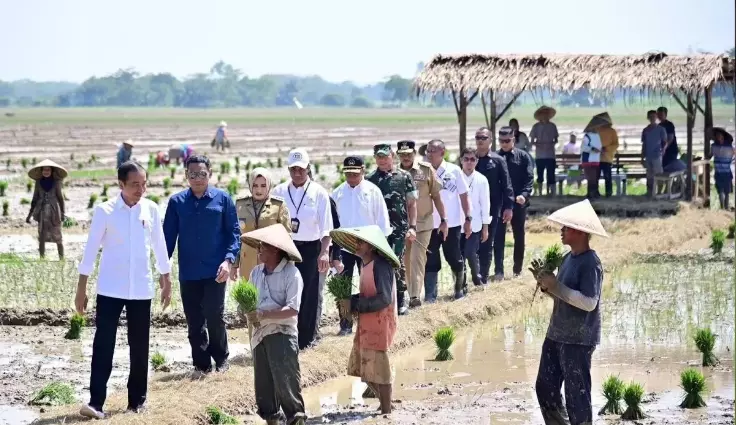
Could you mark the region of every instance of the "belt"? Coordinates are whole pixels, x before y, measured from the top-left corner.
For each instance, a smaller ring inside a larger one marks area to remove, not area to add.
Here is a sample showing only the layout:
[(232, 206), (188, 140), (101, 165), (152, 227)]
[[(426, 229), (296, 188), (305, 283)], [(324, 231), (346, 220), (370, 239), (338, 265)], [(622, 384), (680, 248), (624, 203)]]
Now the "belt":
[(317, 239), (319, 240), (307, 241), (293, 241), (295, 246), (302, 246), (310, 244), (319, 243), (321, 243), (321, 240)]

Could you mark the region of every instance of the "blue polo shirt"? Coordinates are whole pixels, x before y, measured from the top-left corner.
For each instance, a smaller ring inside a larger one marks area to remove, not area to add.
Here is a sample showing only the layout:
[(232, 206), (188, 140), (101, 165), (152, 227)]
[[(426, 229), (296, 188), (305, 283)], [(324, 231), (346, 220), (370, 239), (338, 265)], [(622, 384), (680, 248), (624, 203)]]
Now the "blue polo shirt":
[(178, 241), (179, 280), (183, 282), (216, 278), (219, 264), (226, 260), (234, 261), (240, 250), (240, 231), (234, 202), (227, 192), (209, 186), (201, 198), (196, 198), (189, 188), (172, 196), (169, 200), (163, 225), (163, 230), (170, 258)]

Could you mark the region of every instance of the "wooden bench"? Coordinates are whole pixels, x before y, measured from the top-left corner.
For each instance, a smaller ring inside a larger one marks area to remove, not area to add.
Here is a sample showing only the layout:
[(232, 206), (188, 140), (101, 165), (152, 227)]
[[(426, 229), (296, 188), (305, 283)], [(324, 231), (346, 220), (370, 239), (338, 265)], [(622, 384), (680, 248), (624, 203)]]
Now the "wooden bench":
[(635, 179), (646, 178), (646, 169), (642, 163), (641, 154), (635, 153), (615, 153), (614, 162), (612, 165), (612, 170), (619, 174), (624, 173), (631, 179)]
[[(580, 184), (585, 178), (580, 167), (580, 155), (576, 154), (556, 154), (556, 160), (557, 166), (559, 170), (556, 172), (557, 194), (562, 196), (564, 184)], [(616, 195), (621, 196), (626, 195), (627, 177), (628, 173), (622, 172), (612, 166), (612, 181), (616, 186)]]
[(685, 170), (680, 171), (658, 174), (654, 176), (655, 199), (667, 199), (672, 200), (681, 198), (684, 192), (685, 184)]

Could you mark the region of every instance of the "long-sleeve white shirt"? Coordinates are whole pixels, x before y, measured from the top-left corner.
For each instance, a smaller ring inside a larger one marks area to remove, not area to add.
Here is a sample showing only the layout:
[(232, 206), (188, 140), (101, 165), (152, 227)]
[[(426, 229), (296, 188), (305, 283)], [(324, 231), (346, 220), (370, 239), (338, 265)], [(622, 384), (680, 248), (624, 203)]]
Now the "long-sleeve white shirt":
[(298, 219), (298, 231), (292, 233), (292, 240), (306, 242), (318, 240), (328, 236), (333, 227), (330, 201), (328, 193), (320, 184), (308, 179), (306, 183), (299, 188), (295, 188), (291, 181), (279, 184), (272, 191), (272, 195), (278, 196), (286, 200), (292, 222)]
[[(448, 227), (455, 227), (463, 225), (465, 217), (461, 201), (459, 196), (468, 192), (467, 185), (462, 177), (463, 173), (459, 166), (443, 161), (436, 170), (436, 174), (438, 178), (442, 183), (442, 187), (440, 194), (443, 204), (444, 204)], [(433, 213), (434, 229), (439, 228), (440, 222), (440, 217), (435, 207)], [(472, 217), (472, 204), (470, 211)]]
[(468, 187), (468, 198), (473, 212), (471, 224), (472, 232), (478, 232), (482, 229), (482, 225), (491, 223), (490, 208), (490, 189), (488, 180), (485, 176), (474, 170), (469, 177), (464, 171), (462, 175)]
[(335, 202), (340, 220), (341, 227), (357, 227), (371, 225), (377, 225), (383, 232), (385, 236), (389, 236), (392, 232), (389, 219), (387, 207), (381, 190), (374, 184), (364, 179), (357, 185), (353, 188), (345, 181), (333, 191), (332, 197)]
[(152, 250), (154, 254), (156, 267), (159, 273), (164, 274), (171, 272), (166, 243), (163, 234), (162, 219), (157, 204), (143, 197), (134, 207), (129, 207), (120, 196), (98, 205), (94, 210), (87, 242), (78, 270), (81, 275), (89, 276), (94, 269), (98, 251), (102, 248), (97, 287), (97, 294), (110, 297), (133, 300), (152, 299), (155, 294), (149, 255)]

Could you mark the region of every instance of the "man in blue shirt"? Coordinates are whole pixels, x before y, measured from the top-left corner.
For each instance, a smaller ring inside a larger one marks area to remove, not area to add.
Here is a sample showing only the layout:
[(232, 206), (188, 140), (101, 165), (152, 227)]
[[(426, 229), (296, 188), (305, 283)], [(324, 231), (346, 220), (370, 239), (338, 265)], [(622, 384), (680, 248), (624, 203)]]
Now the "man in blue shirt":
[(679, 171), (680, 169), (678, 162), (680, 152), (677, 142), (675, 126), (672, 122), (668, 120), (668, 109), (662, 106), (657, 109), (657, 117), (660, 121), (659, 126), (665, 129), (667, 137), (666, 143), (663, 147), (662, 164), (663, 172), (668, 172)]
[(234, 201), (226, 192), (208, 185), (212, 174), (210, 160), (204, 156), (192, 156), (186, 161), (187, 177), (190, 188), (173, 195), (169, 201), (163, 225), (169, 257), (173, 255), (174, 248), (178, 239), (179, 274), (181, 297), (188, 328), (188, 337), (192, 350), (192, 358), (195, 369), (205, 373), (211, 371), (213, 359), (217, 371), (225, 371), (228, 367), (227, 359), (229, 355), (224, 316), (224, 305), (227, 280), (233, 263), (238, 256), (240, 232)]

